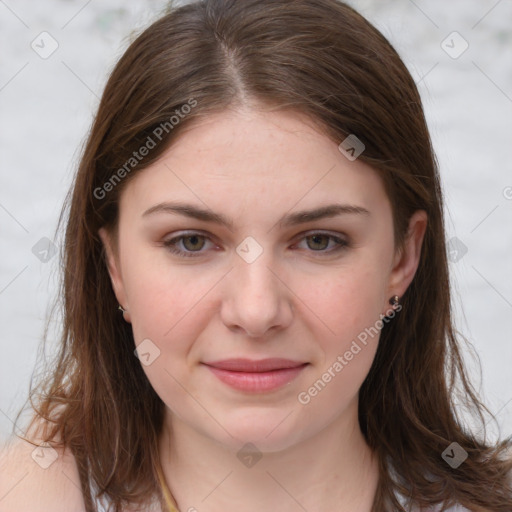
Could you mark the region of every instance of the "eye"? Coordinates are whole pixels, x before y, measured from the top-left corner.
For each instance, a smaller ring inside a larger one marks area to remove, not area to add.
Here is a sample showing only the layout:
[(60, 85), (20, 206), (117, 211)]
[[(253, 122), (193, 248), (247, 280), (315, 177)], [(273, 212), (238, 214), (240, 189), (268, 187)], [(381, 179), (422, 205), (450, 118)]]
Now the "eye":
[[(190, 232), (177, 237), (164, 241), (163, 244), (171, 253), (186, 257), (193, 257), (202, 253), (201, 249), (205, 246), (205, 240), (210, 240), (204, 235), (197, 232)], [(181, 245), (186, 250), (184, 250), (179, 247)]]
[[(197, 257), (204, 253), (203, 249), (207, 244), (207, 242), (212, 243), (209, 237), (199, 232), (189, 232), (181, 235), (164, 241), (163, 244), (170, 252), (179, 256), (188, 257)], [(312, 252), (326, 255), (337, 252), (345, 248), (349, 247), (349, 242), (339, 237), (328, 233), (318, 232), (314, 232), (302, 237), (300, 241), (305, 241), (308, 249)]]
[[(347, 247), (348, 247), (349, 243), (343, 239), (328, 233), (316, 232), (304, 236), (302, 240), (306, 241), (306, 244), (309, 249), (312, 249), (312, 252), (316, 252), (326, 254), (330, 254), (338, 251)], [(330, 241), (333, 242), (330, 250), (324, 250), (330, 245)]]

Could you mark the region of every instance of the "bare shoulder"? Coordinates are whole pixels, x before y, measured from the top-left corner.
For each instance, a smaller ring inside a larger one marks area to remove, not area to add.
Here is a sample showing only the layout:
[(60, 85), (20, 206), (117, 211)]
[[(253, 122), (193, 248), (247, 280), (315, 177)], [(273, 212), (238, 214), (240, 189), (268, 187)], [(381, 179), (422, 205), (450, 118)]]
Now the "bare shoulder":
[(33, 437), (29, 438), (35, 445), (16, 437), (0, 446), (0, 512), (35, 512), (52, 510), (52, 512), (84, 512), (85, 510), (76, 463), (71, 451), (42, 444), (40, 439)]

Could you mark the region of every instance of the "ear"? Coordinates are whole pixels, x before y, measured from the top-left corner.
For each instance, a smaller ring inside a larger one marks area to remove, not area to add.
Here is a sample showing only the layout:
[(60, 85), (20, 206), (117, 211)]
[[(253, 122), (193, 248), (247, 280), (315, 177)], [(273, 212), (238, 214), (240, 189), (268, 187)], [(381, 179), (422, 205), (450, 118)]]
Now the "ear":
[(114, 293), (119, 304), (124, 310), (123, 314), (124, 318), (127, 322), (130, 322), (129, 305), (126, 296), (118, 257), (112, 237), (113, 235), (103, 227), (99, 229), (98, 233), (101, 239), (106, 253), (107, 267), (110, 277)]
[[(410, 218), (408, 230), (402, 249), (395, 254), (392, 269), (389, 278), (388, 298), (394, 295), (401, 297), (405, 292), (412, 281), (418, 267), (421, 253), (421, 249), (428, 220), (425, 210), (417, 210)], [(389, 305), (386, 301), (385, 309), (389, 311)]]

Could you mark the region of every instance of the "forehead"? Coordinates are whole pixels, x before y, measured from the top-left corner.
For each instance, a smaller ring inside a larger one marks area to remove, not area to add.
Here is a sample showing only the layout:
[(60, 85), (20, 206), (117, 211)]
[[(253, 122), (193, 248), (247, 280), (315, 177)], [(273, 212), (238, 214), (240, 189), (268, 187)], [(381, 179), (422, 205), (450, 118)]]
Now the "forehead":
[(192, 200), (216, 211), (222, 210), (233, 219), (243, 211), (266, 214), (273, 210), (285, 210), (315, 207), (320, 203), (333, 202), (357, 203), (364, 207), (374, 208), (387, 201), (382, 181), (377, 172), (360, 160), (350, 161), (338, 150), (338, 144), (323, 133), (304, 115), (289, 111), (265, 111), (244, 109), (211, 115), (187, 127), (172, 144), (157, 162), (137, 174), (126, 187), (121, 199), (121, 208), (136, 208), (140, 212), (160, 202), (179, 199)]

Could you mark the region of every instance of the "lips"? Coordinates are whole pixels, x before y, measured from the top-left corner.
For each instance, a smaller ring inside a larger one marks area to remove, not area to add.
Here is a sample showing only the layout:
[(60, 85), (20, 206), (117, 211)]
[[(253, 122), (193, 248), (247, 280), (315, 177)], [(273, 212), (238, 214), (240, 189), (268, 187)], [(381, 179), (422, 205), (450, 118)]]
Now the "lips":
[(294, 380), (309, 363), (305, 363), (281, 358), (271, 358), (260, 360), (240, 359), (229, 359), (204, 363), (209, 370), (221, 381), (231, 387), (238, 390), (250, 392), (267, 392), (275, 390)]
[(230, 359), (212, 362), (206, 364), (213, 367), (225, 370), (239, 372), (252, 372), (256, 373), (272, 371), (283, 369), (294, 368), (301, 366), (306, 363), (293, 361), (292, 360), (277, 358), (272, 358), (260, 360), (253, 360), (238, 358), (240, 359)]

